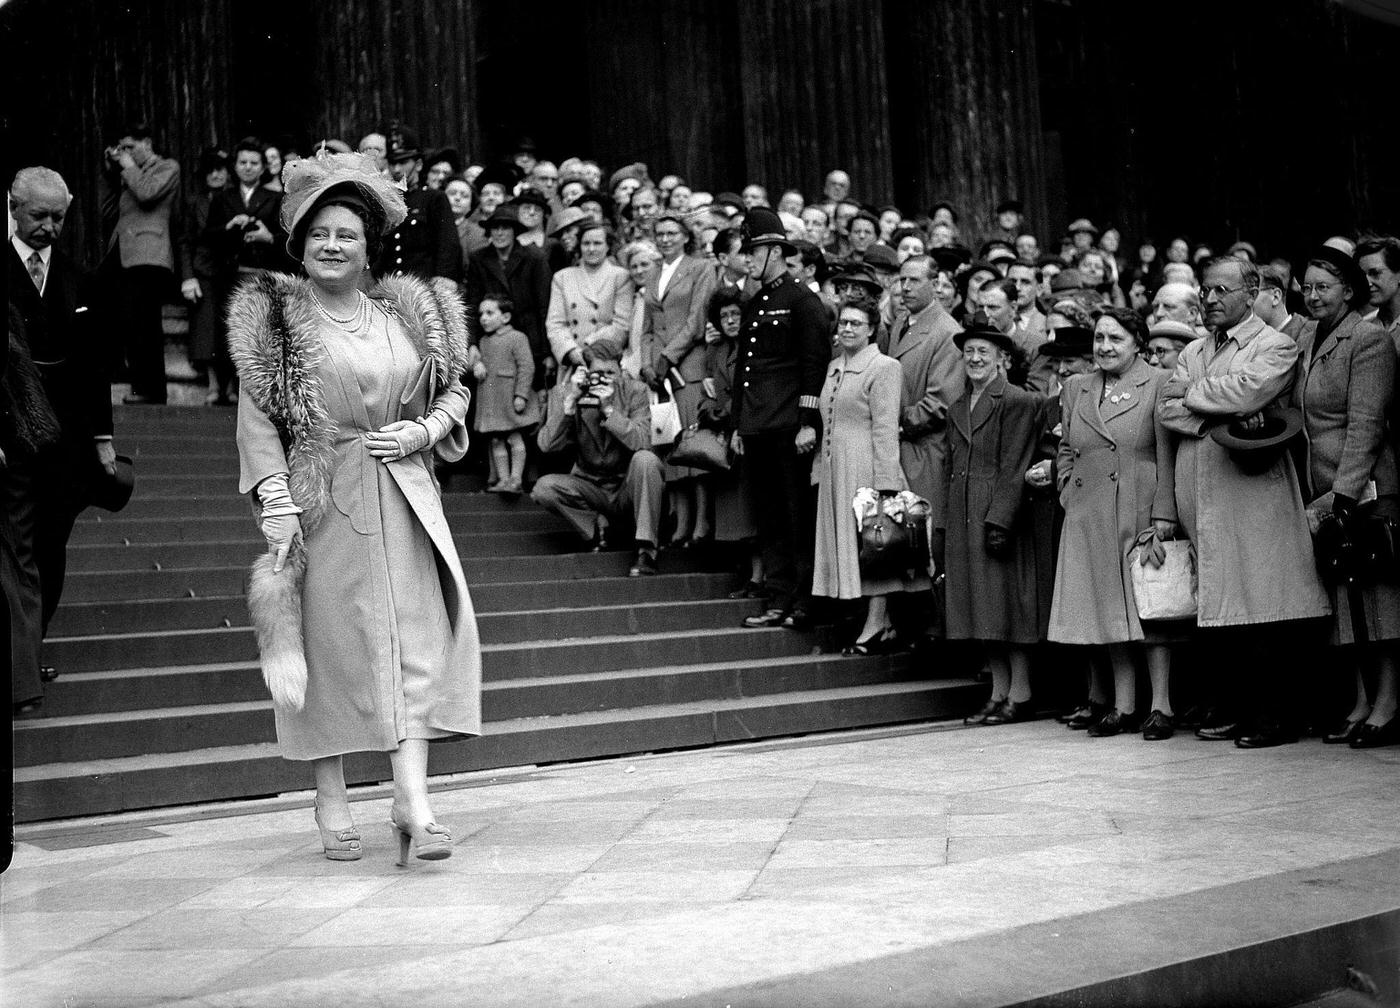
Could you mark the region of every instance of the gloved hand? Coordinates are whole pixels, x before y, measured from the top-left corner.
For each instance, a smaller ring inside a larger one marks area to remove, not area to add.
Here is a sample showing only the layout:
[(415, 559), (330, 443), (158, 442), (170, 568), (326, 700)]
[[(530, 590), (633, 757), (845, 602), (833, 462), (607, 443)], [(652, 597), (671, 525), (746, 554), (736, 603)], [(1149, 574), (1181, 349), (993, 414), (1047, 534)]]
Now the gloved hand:
[(275, 555), (274, 573), (280, 573), (294, 544), (302, 539), (301, 525), (298, 514), (286, 514), (263, 518), (260, 527), (269, 547), (269, 552)]
[(408, 420), (400, 420), (389, 424), (376, 431), (369, 432), (364, 435), (365, 441), (370, 454), (386, 463), (407, 457), (428, 447), (430, 439), (427, 428), (420, 422)]
[(984, 547), (987, 554), (995, 559), (1007, 559), (1011, 554), (1011, 536), (1003, 529), (993, 525), (986, 525), (984, 531)]
[(1340, 518), (1345, 518), (1355, 511), (1357, 506), (1357, 502), (1354, 498), (1334, 492), (1333, 497), (1332, 510), (1334, 514)]

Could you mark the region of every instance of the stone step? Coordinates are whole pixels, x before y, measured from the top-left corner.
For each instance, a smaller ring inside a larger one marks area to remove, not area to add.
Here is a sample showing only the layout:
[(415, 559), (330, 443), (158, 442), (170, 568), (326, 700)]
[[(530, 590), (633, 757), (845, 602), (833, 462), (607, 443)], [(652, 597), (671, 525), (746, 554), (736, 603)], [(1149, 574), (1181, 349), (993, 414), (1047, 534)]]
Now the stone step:
[[(79, 517), (78, 524), (104, 524), (135, 520), (232, 517), (240, 517), (251, 520), (251, 506), (247, 497), (236, 493), (196, 494), (181, 496), (150, 497), (137, 493), (122, 512), (115, 514), (89, 508)], [(558, 518), (534, 504), (527, 496), (446, 492), (442, 497), (444, 513), (450, 520), (456, 517), (482, 517), (527, 528), (532, 521), (561, 522)]]
[(61, 618), (63, 607), (72, 604), (119, 601), (127, 602), (241, 595), (245, 591), (248, 568), (246, 564), (228, 565), (225, 557), (222, 565), (194, 567), (163, 566), (160, 570), (153, 569), (101, 572), (68, 571), (64, 584), (63, 600), (55, 619)]
[[(217, 544), (232, 543), (260, 545), (265, 542), (249, 513), (243, 517), (134, 520), (130, 521), (94, 523), (75, 527), (69, 542), (69, 551), (101, 547), (124, 548), (170, 544)], [(505, 523), (481, 516), (456, 516), (448, 520), (462, 551), (480, 555), (499, 555), (503, 553), (557, 553), (580, 547), (580, 537), (560, 521), (534, 521), (532, 527), (520, 528), (512, 521)]]
[[(604, 578), (590, 581), (585, 591), (576, 581), (528, 582), (477, 585), (471, 588), (471, 597), (478, 616), (530, 609), (583, 609), (644, 603), (652, 599), (680, 602), (721, 599), (735, 586), (736, 578), (727, 574), (672, 574), (649, 579), (633, 578)], [(181, 630), (247, 625), (248, 613), (240, 581), (234, 580), (239, 590), (216, 595), (190, 597), (184, 594), (163, 598), (132, 600), (120, 581), (113, 585), (112, 598), (98, 601), (73, 601), (67, 591), (50, 628), (50, 639), (101, 634), (128, 633), (152, 629)]]
[[(487, 722), (482, 738), (434, 745), (430, 750), (430, 773), (443, 774), (689, 747), (848, 728), (954, 717), (972, 708), (986, 688), (962, 679), (901, 681), (609, 711)], [(272, 742), (17, 767), (14, 774), (15, 821), (24, 822), (227, 799), (264, 796), (311, 787), (310, 765), (282, 760)], [(358, 754), (345, 759), (347, 780), (353, 785), (389, 779), (388, 760), (383, 754)]]
[[(681, 623), (681, 629), (589, 635), (585, 633), (558, 639), (543, 638), (482, 645), (484, 680), (646, 667), (688, 661), (709, 661), (747, 657), (760, 658), (806, 653), (814, 649), (811, 637), (783, 630), (736, 630), (739, 617), (756, 609), (757, 603), (746, 600), (734, 603), (722, 599), (706, 610), (726, 619), (725, 626), (702, 628), (704, 618), (697, 615), (687, 629), (682, 612), (667, 609), (658, 621)], [(210, 663), (257, 662), (256, 638), (250, 626), (192, 630), (162, 630), (145, 633), (97, 635), (54, 639), (44, 642), (44, 660), (67, 674), (183, 665), (193, 656)]]
[[(744, 616), (757, 612), (758, 603), (748, 600), (710, 599), (637, 603), (582, 609), (555, 609), (479, 614), (478, 625), (483, 645), (535, 645), (601, 637), (612, 638), (638, 634), (654, 635), (713, 630), (736, 630)], [(242, 619), (227, 618), (230, 625), (184, 629), (157, 629), (50, 638), (44, 643), (44, 660), (62, 671), (64, 679), (74, 673), (179, 665), (195, 654), (205, 663), (256, 661), (257, 643), (245, 609)]]

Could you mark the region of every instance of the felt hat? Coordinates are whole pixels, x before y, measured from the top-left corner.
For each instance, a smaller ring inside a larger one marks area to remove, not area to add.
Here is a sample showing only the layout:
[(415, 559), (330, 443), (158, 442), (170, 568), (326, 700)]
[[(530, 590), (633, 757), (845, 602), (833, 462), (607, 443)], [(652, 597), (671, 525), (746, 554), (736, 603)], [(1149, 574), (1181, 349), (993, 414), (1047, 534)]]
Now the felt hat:
[(1014, 251), (1004, 245), (997, 245), (990, 249), (987, 253), (985, 257), (987, 261), (996, 264), (1000, 262), (1004, 262), (1008, 263), (1017, 261), (1018, 257)]
[(396, 122), (391, 124), (387, 133), (387, 161), (391, 164), (407, 160), (414, 160), (422, 157), (423, 153), (419, 143), (416, 131)]
[(513, 164), (500, 162), (496, 162), (483, 168), (473, 183), (478, 195), (486, 185), (494, 183), (501, 186), (508, 196), (514, 193), (515, 187), (523, 178), (523, 174), (519, 168)]
[(1308, 256), (1308, 262), (1315, 260), (1325, 262), (1335, 270), (1346, 284), (1352, 288), (1353, 296), (1349, 303), (1350, 307), (1358, 307), (1369, 299), (1369, 288), (1367, 280), (1356, 259), (1342, 250), (1330, 245), (1321, 245)]
[(611, 192), (615, 190), (620, 182), (630, 178), (643, 183), (649, 181), (649, 170), (647, 164), (640, 162), (636, 162), (618, 169), (609, 177), (608, 191)]
[(1080, 217), (1074, 220), (1066, 227), (1066, 235), (1072, 235), (1079, 232), (1088, 232), (1096, 238), (1101, 234), (1099, 230), (1089, 219)]
[(520, 136), (516, 141), (512, 148), (512, 153), (536, 153), (538, 148), (533, 138), (526, 136)]
[(712, 205), (723, 207), (728, 207), (739, 212), (744, 212), (748, 209), (741, 196), (729, 191), (723, 191), (714, 197)]
[(481, 227), (488, 235), (493, 228), (503, 225), (510, 226), (517, 235), (525, 231), (525, 227), (520, 221), (516, 211), (510, 204), (502, 204), (496, 208), (490, 216), (481, 222)]
[(1245, 430), (1239, 420), (1218, 425), (1210, 430), (1210, 437), (1218, 444), (1227, 449), (1238, 466), (1247, 473), (1257, 475), (1268, 471), (1287, 450), (1288, 442), (1298, 435), (1303, 426), (1303, 414), (1298, 408), (1287, 407), (1264, 410), (1264, 424), (1256, 430)]
[(875, 244), (865, 250), (863, 262), (867, 265), (873, 267), (877, 272), (890, 273), (898, 272), (900, 266), (897, 255), (894, 250), (885, 245)]
[(1199, 334), (1186, 323), (1171, 319), (1165, 319), (1150, 326), (1149, 331), (1149, 338), (1169, 338), (1183, 345), (1190, 343), (1199, 338)]
[(396, 186), (378, 171), (374, 158), (356, 153), (331, 153), (323, 146), (314, 157), (298, 159), (287, 164), (281, 176), (284, 190), (280, 214), (282, 224), (288, 235), (287, 249), (295, 260), (302, 259), (305, 228), (315, 207), (332, 197), (349, 199), (364, 207), (381, 235), (398, 227), (408, 214), (403, 195)]
[(537, 189), (527, 186), (509, 202), (517, 206), (524, 204), (530, 204), (538, 207), (547, 213), (552, 209), (547, 197)]
[(847, 262), (837, 266), (831, 278), (833, 285), (838, 286), (845, 284), (855, 285), (871, 297), (878, 299), (884, 292), (883, 286), (877, 278), (873, 269), (865, 264)]
[(999, 215), (1003, 213), (1014, 213), (1019, 214), (1023, 213), (1023, 205), (1021, 201), (1016, 199), (1005, 199), (997, 204), (995, 212)]
[(967, 328), (953, 335), (953, 341), (960, 351), (967, 341), (975, 338), (985, 340), (992, 343), (1007, 353), (1015, 353), (1015, 344), (1011, 337), (991, 324), (984, 312), (978, 311), (969, 318)]
[(448, 163), (453, 174), (461, 172), (461, 156), (457, 148), (452, 146), (447, 146), (442, 148), (434, 150), (428, 152), (424, 159), (425, 165), (430, 166), (442, 162)]
[(574, 206), (570, 206), (565, 208), (551, 218), (547, 227), (547, 233), (551, 236), (555, 236), (569, 227), (594, 220), (592, 215)]
[(1093, 335), (1092, 330), (1081, 326), (1067, 326), (1049, 330), (1050, 339), (1040, 345), (1038, 352), (1043, 356), (1057, 359), (1089, 356), (1093, 353), (1092, 345)]
[(1077, 268), (1066, 268), (1057, 273), (1051, 280), (1051, 294), (1067, 294), (1084, 288), (1084, 279), (1082, 273)]
[(761, 246), (776, 245), (783, 249), (784, 255), (791, 255), (795, 250), (791, 242), (787, 237), (786, 230), (777, 214), (771, 208), (755, 207), (748, 211), (741, 228), (742, 241), (741, 252), (748, 252)]
[(948, 246), (939, 248), (932, 248), (928, 250), (928, 255), (933, 259), (939, 270), (950, 273), (956, 273), (959, 268), (970, 261), (972, 256), (971, 250), (961, 246)]
[(130, 456), (116, 455), (115, 473), (110, 475), (103, 469), (96, 466), (96, 473), (88, 487), (88, 502), (109, 512), (120, 512), (129, 501), (133, 493), (135, 481), (134, 465)]

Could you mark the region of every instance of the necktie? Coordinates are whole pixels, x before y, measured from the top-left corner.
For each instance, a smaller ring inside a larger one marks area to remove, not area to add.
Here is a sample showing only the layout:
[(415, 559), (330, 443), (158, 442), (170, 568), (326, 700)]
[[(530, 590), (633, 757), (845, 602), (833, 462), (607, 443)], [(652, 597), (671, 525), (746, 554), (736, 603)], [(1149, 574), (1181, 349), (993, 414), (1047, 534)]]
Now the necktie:
[(30, 276), (37, 290), (42, 292), (45, 273), (44, 265), (41, 258), (40, 253), (36, 251), (31, 254), (27, 261), (27, 268)]

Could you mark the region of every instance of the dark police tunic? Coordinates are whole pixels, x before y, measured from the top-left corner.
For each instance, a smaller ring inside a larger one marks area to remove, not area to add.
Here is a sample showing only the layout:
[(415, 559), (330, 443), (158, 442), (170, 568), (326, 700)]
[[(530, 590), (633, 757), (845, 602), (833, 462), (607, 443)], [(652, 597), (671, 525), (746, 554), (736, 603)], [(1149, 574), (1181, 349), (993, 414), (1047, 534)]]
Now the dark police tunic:
[(401, 225), (387, 236), (375, 269), (376, 276), (404, 273), (424, 279), (440, 276), (460, 283), (463, 277), (461, 249), (450, 206), (444, 192), (414, 188), (404, 194), (408, 212)]
[(818, 295), (785, 273), (763, 287), (744, 304), (733, 385), (733, 418), (740, 437), (752, 434), (795, 430), (804, 425), (821, 432), (819, 397), (832, 356), (829, 316)]

